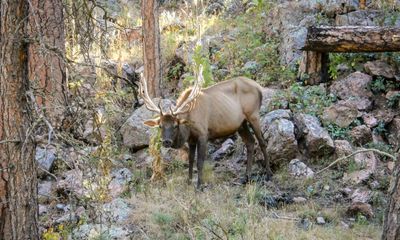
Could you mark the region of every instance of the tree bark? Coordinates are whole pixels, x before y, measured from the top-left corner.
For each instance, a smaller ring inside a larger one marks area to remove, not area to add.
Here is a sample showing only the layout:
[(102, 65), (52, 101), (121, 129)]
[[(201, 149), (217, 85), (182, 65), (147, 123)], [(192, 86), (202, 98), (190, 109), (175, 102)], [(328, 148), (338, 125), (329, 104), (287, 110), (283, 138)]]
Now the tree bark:
[(37, 206), (37, 174), (34, 156), (35, 145), (29, 128), (31, 124), (29, 103), (26, 94), (29, 88), (28, 67), (28, 51), (27, 30), (29, 5), (27, 0), (17, 0), (9, 1), (1, 0), (0, 13), (0, 125), (0, 239), (39, 239), (37, 224), (38, 219)]
[(355, 26), (345, 26), (341, 27), (312, 27), (308, 28), (307, 38), (304, 47), (300, 50), (323, 52), (385, 52), (400, 51), (400, 28), (392, 27)]
[(144, 70), (144, 76), (148, 84), (148, 90), (150, 97), (156, 97), (160, 96), (161, 67), (160, 40), (159, 20), (158, 7), (158, 0), (142, 0), (142, 17), (143, 23), (142, 27), (143, 33), (143, 48)]
[(400, 154), (399, 154), (396, 162), (396, 166), (388, 193), (389, 197), (388, 207), (387, 207), (385, 216), (383, 229), (382, 240), (396, 240), (400, 239)]
[(299, 69), (299, 73), (298, 77), (302, 80), (304, 80), (304, 83), (308, 85), (315, 85), (328, 80), (328, 74), (327, 67), (329, 63), (329, 57), (327, 53), (316, 52), (312, 51), (304, 51), (303, 54), (302, 59), (300, 63)]
[(36, 95), (38, 105), (43, 109), (46, 116), (50, 122), (54, 127), (58, 127), (61, 122), (64, 107), (67, 103), (67, 87), (65, 67), (65, 38), (63, 9), (62, 0), (31, 0), (31, 5), (29, 17), (29, 36), (35, 41), (29, 47), (29, 79), (35, 83), (31, 83), (36, 86), (36, 91), (41, 93)]

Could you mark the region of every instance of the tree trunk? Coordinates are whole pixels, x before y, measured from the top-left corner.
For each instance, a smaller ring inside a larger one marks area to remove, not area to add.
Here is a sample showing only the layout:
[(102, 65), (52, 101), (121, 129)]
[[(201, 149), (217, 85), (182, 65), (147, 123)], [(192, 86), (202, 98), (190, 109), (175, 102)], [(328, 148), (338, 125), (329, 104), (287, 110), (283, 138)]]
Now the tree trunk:
[(304, 83), (308, 85), (315, 85), (328, 80), (328, 70), (327, 72), (329, 61), (329, 54), (325, 53), (310, 51), (304, 51), (302, 59), (300, 63), (299, 69), (299, 73), (298, 77), (302, 80), (304, 80)]
[(38, 105), (43, 108), (45, 115), (53, 126), (57, 128), (61, 121), (64, 107), (67, 101), (67, 88), (65, 66), (64, 60), (65, 56), (65, 44), (64, 21), (62, 0), (32, 0), (29, 17), (29, 34), (31, 39), (37, 40), (29, 46), (29, 78), (36, 87), (40, 94), (36, 94)]
[(150, 97), (155, 97), (160, 96), (161, 67), (160, 40), (159, 20), (158, 7), (158, 0), (142, 0), (142, 17), (143, 23), (142, 27), (143, 33), (143, 47), (144, 69), (144, 76), (148, 84), (148, 90)]
[(345, 26), (341, 27), (312, 27), (308, 28), (307, 38), (304, 46), (302, 50), (322, 52), (387, 52), (400, 51), (400, 28), (392, 27), (354, 26)]
[(396, 162), (396, 166), (391, 183), (389, 190), (389, 200), (388, 205), (385, 216), (383, 230), (382, 240), (396, 240), (400, 239), (400, 154), (399, 154)]
[(37, 174), (34, 156), (35, 145), (33, 141), (32, 131), (29, 129), (31, 121), (30, 116), (31, 111), (26, 94), (30, 83), (28, 76), (28, 40), (26, 42), (29, 5), (27, 0), (20, 0), (6, 1), (2, 0), (0, 6), (0, 97), (0, 239), (39, 239), (37, 225), (38, 217), (37, 210)]

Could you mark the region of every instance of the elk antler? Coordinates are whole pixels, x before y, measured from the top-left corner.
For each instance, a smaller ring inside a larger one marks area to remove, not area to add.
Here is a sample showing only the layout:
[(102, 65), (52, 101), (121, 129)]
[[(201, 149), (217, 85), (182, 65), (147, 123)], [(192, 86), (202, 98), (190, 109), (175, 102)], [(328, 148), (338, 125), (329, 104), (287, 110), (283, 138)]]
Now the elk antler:
[(157, 106), (151, 99), (148, 94), (147, 83), (145, 78), (144, 78), (143, 74), (141, 74), (141, 78), (139, 84), (139, 96), (143, 98), (145, 105), (148, 110), (156, 112), (162, 115), (162, 111), (159, 105), (157, 108)]
[(200, 65), (199, 70), (198, 77), (193, 86), (191, 91), (189, 95), (182, 103), (175, 107), (175, 109), (171, 109), (171, 114), (174, 115), (185, 113), (191, 110), (193, 106), (196, 99), (200, 93), (201, 91), (202, 85), (204, 81), (203, 74), (203, 67), (204, 66)]

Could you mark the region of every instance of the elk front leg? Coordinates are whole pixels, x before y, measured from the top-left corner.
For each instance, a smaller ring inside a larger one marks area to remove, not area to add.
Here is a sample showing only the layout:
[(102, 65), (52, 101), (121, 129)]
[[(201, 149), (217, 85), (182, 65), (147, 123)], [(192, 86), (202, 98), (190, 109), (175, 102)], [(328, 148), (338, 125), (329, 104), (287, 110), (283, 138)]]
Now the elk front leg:
[(200, 188), (203, 183), (203, 167), (205, 158), (207, 154), (207, 138), (203, 137), (201, 138), (199, 138), (197, 144), (197, 163), (198, 177), (197, 188)]
[(193, 167), (195, 155), (196, 147), (196, 143), (189, 143), (189, 171), (188, 184), (191, 184), (192, 180), (193, 172)]

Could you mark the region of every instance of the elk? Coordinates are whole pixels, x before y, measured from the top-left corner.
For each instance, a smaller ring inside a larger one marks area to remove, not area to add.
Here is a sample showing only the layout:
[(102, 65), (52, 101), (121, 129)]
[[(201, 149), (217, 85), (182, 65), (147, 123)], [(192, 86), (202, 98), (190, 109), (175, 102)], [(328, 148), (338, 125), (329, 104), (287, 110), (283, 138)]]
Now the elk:
[(262, 89), (260, 85), (251, 79), (244, 77), (238, 77), (227, 80), (203, 89), (201, 87), (204, 80), (202, 73), (202, 66), (200, 66), (200, 70), (193, 87), (186, 89), (178, 98), (177, 103), (174, 107), (170, 107), (170, 111), (166, 113), (163, 112), (160, 104), (157, 106), (151, 99), (148, 94), (146, 81), (142, 76), (139, 86), (139, 95), (143, 98), (145, 106), (149, 110), (160, 114), (157, 118), (145, 121), (144, 124), (151, 127), (160, 127), (161, 131), (162, 145), (167, 148), (181, 148), (187, 141), (189, 145), (189, 174), (188, 183), (191, 184), (193, 173), (193, 167), (196, 150), (197, 150), (197, 164), (198, 176), (197, 187), (199, 188), (203, 182), (202, 174), (203, 170), (203, 164), (206, 157), (208, 140), (225, 137), (238, 132), (246, 146), (247, 150), (247, 155), (246, 178), (250, 177), (253, 159), (253, 154), (255, 141), (250, 129), (252, 129), (257, 139), (263, 155), (265, 163), (267, 178), (271, 177), (272, 173), (266, 152), (265, 145), (260, 126), (260, 121), (259, 112), (262, 100)]

